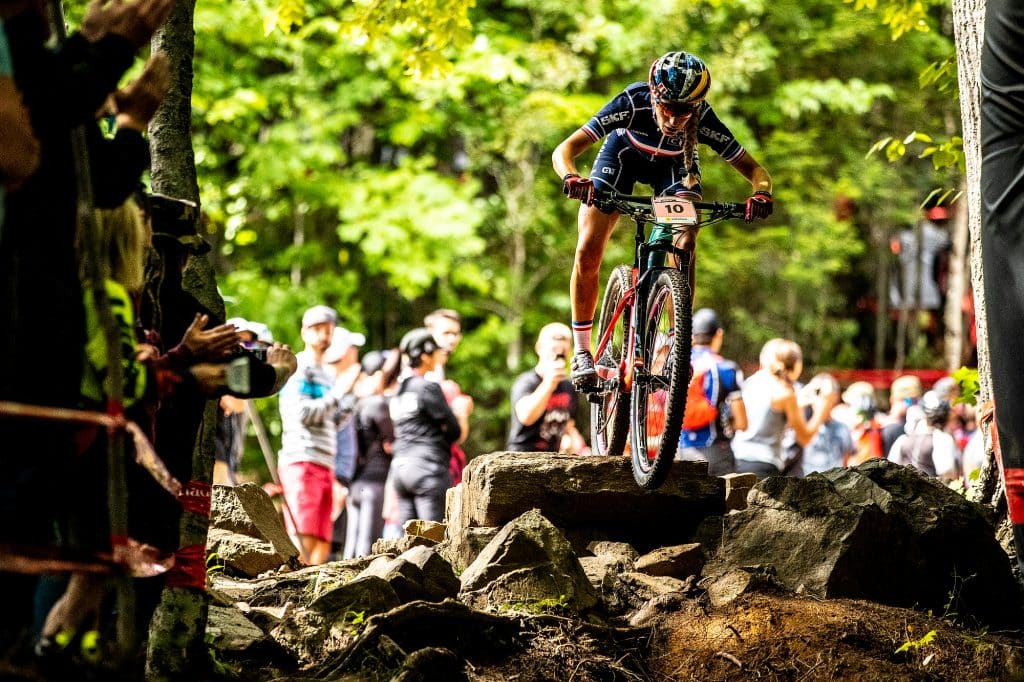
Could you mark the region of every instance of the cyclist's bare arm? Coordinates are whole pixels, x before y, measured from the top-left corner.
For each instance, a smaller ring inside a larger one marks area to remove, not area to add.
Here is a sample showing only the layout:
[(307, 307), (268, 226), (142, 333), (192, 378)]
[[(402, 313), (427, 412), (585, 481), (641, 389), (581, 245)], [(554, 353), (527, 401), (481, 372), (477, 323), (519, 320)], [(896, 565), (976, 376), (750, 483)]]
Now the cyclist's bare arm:
[(772, 192), (772, 181), (770, 176), (766, 169), (759, 164), (748, 151), (739, 159), (732, 164), (736, 170), (744, 176), (752, 184), (752, 191), (759, 191)]
[(575, 160), (594, 144), (594, 140), (580, 128), (556, 147), (552, 154), (552, 165), (560, 180), (568, 173), (578, 173), (576, 167)]

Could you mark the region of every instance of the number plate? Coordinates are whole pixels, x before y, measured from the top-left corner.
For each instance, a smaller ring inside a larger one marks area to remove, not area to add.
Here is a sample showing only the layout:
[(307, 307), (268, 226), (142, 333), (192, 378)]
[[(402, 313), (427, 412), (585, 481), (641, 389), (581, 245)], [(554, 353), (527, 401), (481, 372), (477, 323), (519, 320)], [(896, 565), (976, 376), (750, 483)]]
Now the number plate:
[(687, 225), (696, 225), (700, 222), (692, 201), (677, 197), (657, 197), (652, 200), (653, 213), (658, 222)]

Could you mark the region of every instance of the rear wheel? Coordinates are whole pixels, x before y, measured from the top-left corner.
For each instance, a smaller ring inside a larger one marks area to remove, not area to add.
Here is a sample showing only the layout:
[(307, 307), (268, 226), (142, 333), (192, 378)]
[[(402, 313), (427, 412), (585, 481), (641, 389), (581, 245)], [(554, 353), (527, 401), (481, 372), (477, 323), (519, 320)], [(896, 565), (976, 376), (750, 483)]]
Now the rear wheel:
[(669, 472), (677, 449), (684, 415), (687, 387), (690, 375), (691, 326), (691, 292), (685, 273), (674, 269), (665, 269), (658, 273), (651, 285), (644, 312), (643, 367), (636, 370), (632, 386), (630, 443), (633, 473), (638, 484), (645, 489), (655, 489), (663, 483)]
[(623, 386), (624, 357), (627, 343), (626, 332), (631, 314), (630, 306), (626, 306), (618, 318), (614, 318), (615, 311), (626, 292), (631, 287), (632, 271), (627, 265), (620, 265), (613, 270), (605, 290), (598, 320), (598, 339), (602, 339), (608, 326), (614, 323), (614, 328), (603, 353), (595, 359), (599, 374), (611, 375), (601, 378), (601, 385), (607, 389), (593, 398), (600, 401), (591, 405), (591, 444), (595, 455), (622, 456), (628, 435), (630, 394)]

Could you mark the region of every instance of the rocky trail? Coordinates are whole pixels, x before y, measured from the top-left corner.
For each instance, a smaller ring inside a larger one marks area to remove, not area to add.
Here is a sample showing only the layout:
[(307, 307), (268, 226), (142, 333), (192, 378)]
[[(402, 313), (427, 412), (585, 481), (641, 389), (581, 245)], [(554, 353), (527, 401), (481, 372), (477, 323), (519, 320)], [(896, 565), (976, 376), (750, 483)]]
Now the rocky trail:
[(215, 489), (209, 552), (215, 566), (207, 579), (211, 603), (207, 637), (219, 676), (239, 680), (869, 680), (1024, 680), (1021, 592), (985, 509), (911, 470), (880, 461), (801, 479), (771, 479), (757, 484), (750, 476), (708, 477), (703, 464), (679, 463), (664, 487), (652, 493), (637, 490), (625, 459), (498, 453), (473, 459), (462, 484), (449, 493), (445, 524), (412, 521), (401, 540), (377, 542), (372, 557), (301, 568), (270, 500), (257, 485)]

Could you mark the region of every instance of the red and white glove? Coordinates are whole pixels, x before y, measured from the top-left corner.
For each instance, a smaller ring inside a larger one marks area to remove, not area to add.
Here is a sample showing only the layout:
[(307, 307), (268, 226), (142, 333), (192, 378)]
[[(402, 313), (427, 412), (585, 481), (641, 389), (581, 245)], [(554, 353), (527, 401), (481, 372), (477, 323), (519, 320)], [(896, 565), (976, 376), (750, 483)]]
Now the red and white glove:
[(585, 178), (576, 173), (567, 173), (563, 178), (563, 193), (568, 197), (572, 199), (577, 199), (587, 205), (591, 205), (593, 202), (595, 188), (593, 183), (589, 178)]
[(753, 194), (746, 202), (745, 214), (744, 218), (746, 222), (750, 222), (756, 219), (764, 219), (771, 215), (773, 208), (772, 194), (764, 190), (757, 190)]

